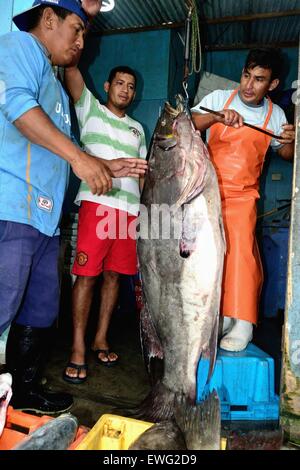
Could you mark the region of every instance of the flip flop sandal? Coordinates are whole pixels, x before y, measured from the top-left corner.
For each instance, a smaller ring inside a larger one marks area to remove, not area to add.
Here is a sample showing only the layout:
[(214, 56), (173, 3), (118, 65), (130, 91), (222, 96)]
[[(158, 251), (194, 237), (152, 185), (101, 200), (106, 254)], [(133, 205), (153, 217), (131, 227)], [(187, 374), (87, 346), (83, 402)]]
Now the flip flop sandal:
[[(96, 349), (98, 350), (93, 350), (94, 355), (95, 354), (97, 362), (102, 365), (106, 367), (112, 367), (116, 365), (119, 361), (119, 356), (114, 360), (110, 360), (109, 358), (109, 354), (113, 352), (108, 349)], [(107, 359), (107, 361), (103, 361), (103, 360), (99, 358), (99, 354), (101, 353), (104, 354)]]
[[(81, 384), (85, 382), (87, 378), (87, 376), (83, 377), (79, 377), (79, 375), (82, 370), (86, 370), (87, 372), (88, 366), (86, 363), (82, 364), (76, 364), (72, 362), (69, 362), (66, 367), (63, 374), (63, 380), (64, 380), (69, 383), (74, 384)], [(68, 368), (76, 369), (77, 373), (77, 377), (73, 377), (69, 376), (66, 372)]]

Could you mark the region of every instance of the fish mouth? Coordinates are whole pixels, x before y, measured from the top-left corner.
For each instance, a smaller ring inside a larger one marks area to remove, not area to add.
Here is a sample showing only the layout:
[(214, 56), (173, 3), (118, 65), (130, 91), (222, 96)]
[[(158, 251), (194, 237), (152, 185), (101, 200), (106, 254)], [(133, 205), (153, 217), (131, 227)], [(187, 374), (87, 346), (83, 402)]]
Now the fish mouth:
[(188, 110), (186, 101), (185, 100), (182, 95), (178, 94), (175, 96), (176, 104), (176, 108), (175, 108), (168, 102), (166, 102), (165, 107), (166, 112), (172, 117), (175, 118), (180, 114), (184, 112), (188, 114)]
[(164, 150), (168, 150), (173, 148), (176, 146), (177, 142), (176, 138), (174, 134), (168, 134), (164, 135), (160, 134), (157, 134), (156, 137), (156, 141), (158, 146)]
[(165, 105), (165, 110), (172, 118), (176, 118), (180, 113), (181, 111), (176, 108), (172, 107), (170, 103), (168, 102), (166, 102)]
[(174, 107), (168, 102), (165, 103), (164, 111), (161, 117), (159, 129), (158, 127), (155, 138), (157, 145), (164, 150), (168, 150), (174, 148), (177, 143), (176, 120), (180, 114), (184, 113), (189, 115), (189, 111), (187, 107), (187, 103), (181, 95), (176, 95), (176, 107)]

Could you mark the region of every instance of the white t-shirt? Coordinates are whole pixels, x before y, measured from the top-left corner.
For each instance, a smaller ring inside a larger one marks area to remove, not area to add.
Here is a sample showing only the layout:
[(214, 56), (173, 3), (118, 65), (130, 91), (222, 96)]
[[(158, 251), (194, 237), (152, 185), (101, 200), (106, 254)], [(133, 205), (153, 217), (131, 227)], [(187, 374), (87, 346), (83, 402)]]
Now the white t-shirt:
[[(245, 122), (262, 128), (266, 119), (269, 107), (268, 99), (264, 98), (262, 105), (246, 105), (240, 98), (237, 93), (228, 108), (229, 109), (233, 109), (239, 113), (243, 117)], [(233, 90), (216, 90), (204, 97), (199, 104), (192, 108), (192, 112), (196, 112), (205, 114), (206, 112), (199, 109), (199, 106), (203, 106), (214, 111), (219, 111), (223, 110), (226, 103), (233, 92)], [(282, 125), (287, 124), (287, 120), (284, 111), (277, 105), (273, 103), (273, 109), (267, 128), (275, 134), (279, 135), (283, 132)], [(271, 147), (275, 149), (282, 147), (282, 145), (277, 139), (272, 139), (271, 143)], [(207, 140), (209, 140), (209, 129), (207, 129)]]
[[(100, 103), (86, 87), (85, 87), (79, 101), (75, 104), (75, 108), (80, 130), (80, 139), (86, 151), (95, 156), (110, 160), (121, 158), (140, 158), (145, 159), (147, 154), (144, 131), (140, 123), (126, 115), (120, 118), (114, 114), (105, 106)], [(123, 210), (133, 215), (138, 215), (140, 199), (139, 178), (127, 177), (122, 178), (113, 178), (113, 186), (112, 190), (105, 194), (100, 196), (92, 194), (85, 182), (81, 183), (75, 202), (79, 205), (81, 200), (89, 201), (101, 204), (117, 209)]]

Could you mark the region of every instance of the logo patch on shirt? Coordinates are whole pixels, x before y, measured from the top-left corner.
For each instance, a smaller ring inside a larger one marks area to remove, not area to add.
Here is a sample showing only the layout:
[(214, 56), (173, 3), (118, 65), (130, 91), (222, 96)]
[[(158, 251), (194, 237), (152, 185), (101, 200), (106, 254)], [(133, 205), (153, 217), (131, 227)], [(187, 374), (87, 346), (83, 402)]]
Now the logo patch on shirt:
[(52, 212), (53, 207), (53, 203), (52, 199), (49, 198), (44, 196), (40, 196), (39, 195), (37, 204), (39, 208), (43, 210), (48, 212)]
[(141, 132), (137, 129), (134, 127), (130, 126), (129, 128), (135, 137), (136, 136), (137, 138), (141, 137)]
[(82, 252), (81, 252), (79, 253), (78, 253), (76, 257), (76, 261), (79, 266), (83, 266), (87, 263), (88, 259), (88, 255), (86, 253)]

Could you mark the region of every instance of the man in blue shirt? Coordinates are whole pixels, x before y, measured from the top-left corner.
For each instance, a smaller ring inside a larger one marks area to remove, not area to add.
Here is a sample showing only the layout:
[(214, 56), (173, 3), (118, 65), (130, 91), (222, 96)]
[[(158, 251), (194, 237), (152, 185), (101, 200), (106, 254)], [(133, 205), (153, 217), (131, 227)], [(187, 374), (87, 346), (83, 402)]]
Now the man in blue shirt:
[(40, 0), (35, 0), (31, 9), (14, 17), (14, 22), (21, 31), (9, 33), (0, 38), (0, 143), (0, 335), (12, 322), (7, 344), (6, 359), (8, 370), (13, 376), (13, 406), (18, 409), (31, 410), (49, 414), (67, 410), (72, 404), (72, 397), (66, 394), (47, 392), (39, 386), (39, 377), (50, 329), (58, 313), (59, 295), (57, 264), (59, 246), (58, 229), (63, 201), (68, 182), (70, 164), (75, 174), (87, 183), (93, 194), (103, 194), (112, 188), (112, 177), (137, 176), (144, 174), (146, 166), (140, 159), (122, 159), (108, 161), (96, 158), (84, 152), (71, 141), (70, 114), (68, 97), (54, 73), (53, 66), (68, 66), (84, 44), (84, 36), (88, 17), (98, 13), (102, 3), (98, 0)]

